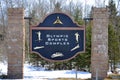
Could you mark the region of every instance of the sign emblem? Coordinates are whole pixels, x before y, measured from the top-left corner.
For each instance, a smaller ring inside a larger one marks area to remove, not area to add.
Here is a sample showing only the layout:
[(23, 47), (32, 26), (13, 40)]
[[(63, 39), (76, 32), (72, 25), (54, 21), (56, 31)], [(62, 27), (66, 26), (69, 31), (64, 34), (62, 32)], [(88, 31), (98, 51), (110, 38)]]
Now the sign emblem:
[(52, 24), (63, 24), (59, 18), (59, 16), (57, 16), (57, 18), (55, 22)]
[(85, 50), (85, 27), (81, 26), (79, 26), (71, 20), (71, 19), (68, 15), (61, 13), (53, 13), (55, 14), (51, 14), (44, 19), (44, 21), (37, 26), (32, 27), (30, 28), (31, 36), (30, 35), (31, 42), (30, 44), (31, 50), (33, 53), (37, 53), (38, 54), (43, 58), (47, 60), (54, 61), (59, 61), (68, 60), (74, 57), (79, 53), (83, 53)]

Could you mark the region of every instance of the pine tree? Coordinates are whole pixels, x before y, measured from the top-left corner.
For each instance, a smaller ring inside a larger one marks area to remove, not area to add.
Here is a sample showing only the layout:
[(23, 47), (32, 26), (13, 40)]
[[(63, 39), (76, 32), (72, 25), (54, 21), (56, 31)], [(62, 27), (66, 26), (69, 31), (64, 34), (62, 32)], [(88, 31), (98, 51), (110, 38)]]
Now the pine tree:
[(119, 31), (118, 32), (119, 28), (118, 24), (119, 22), (118, 23), (119, 20), (118, 19), (116, 5), (114, 1), (112, 0), (109, 1), (109, 7), (108, 5), (109, 11), (109, 19), (108, 34), (109, 34), (108, 37), (108, 46), (109, 60), (111, 64), (112, 71), (114, 71), (116, 67), (115, 65), (118, 63), (120, 57), (119, 50), (119, 33), (118, 35)]
[(116, 65), (119, 60), (120, 56), (119, 58), (119, 46), (118, 48), (119, 44), (118, 46), (117, 35), (116, 36), (115, 31), (112, 25), (109, 25), (108, 28), (108, 32), (109, 30), (108, 35), (109, 33), (108, 38), (108, 48), (109, 60), (111, 64), (111, 68), (113, 72), (114, 71), (116, 67), (115, 65)]

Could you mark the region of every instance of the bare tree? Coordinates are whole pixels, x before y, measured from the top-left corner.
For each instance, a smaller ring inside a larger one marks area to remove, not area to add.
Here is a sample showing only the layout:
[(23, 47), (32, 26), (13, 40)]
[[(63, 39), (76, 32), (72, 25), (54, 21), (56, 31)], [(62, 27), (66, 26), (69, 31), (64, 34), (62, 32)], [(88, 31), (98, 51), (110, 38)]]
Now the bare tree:
[(105, 7), (106, 0), (95, 0), (95, 7)]

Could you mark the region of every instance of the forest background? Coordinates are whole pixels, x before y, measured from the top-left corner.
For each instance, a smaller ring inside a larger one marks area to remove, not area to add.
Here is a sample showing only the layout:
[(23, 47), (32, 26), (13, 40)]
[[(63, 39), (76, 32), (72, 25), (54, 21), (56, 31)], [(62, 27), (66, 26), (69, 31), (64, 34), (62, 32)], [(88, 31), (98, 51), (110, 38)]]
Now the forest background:
[[(93, 5), (91, 1), (89, 5), (89, 1), (85, 0), (85, 2), (76, 1), (72, 0), (0, 0), (0, 61), (3, 62), (7, 62), (7, 55), (5, 39), (6, 39), (6, 28), (8, 25), (8, 14), (7, 9), (10, 8), (24, 8), (25, 12), (25, 17), (30, 17), (33, 19), (27, 20), (25, 18), (26, 37), (26, 42), (25, 46), (26, 46), (25, 60), (28, 62), (34, 64), (32, 65), (40, 66), (44, 67), (46, 64), (48, 69), (72, 69), (76, 67), (80, 70), (86, 70), (90, 71), (91, 61), (91, 36), (92, 20), (85, 20), (85, 18), (92, 18), (92, 13), (91, 15), (92, 7), (104, 7), (109, 8), (109, 17), (108, 34), (108, 48), (109, 60), (111, 71), (114, 71), (116, 67), (120, 66), (120, 0), (112, 0), (106, 1), (100, 0), (102, 1), (96, 0), (94, 2), (94, 4)], [(82, 54), (77, 55), (75, 58), (69, 61), (59, 62), (54, 62), (56, 63), (46, 61), (39, 57), (38, 55), (34, 54), (30, 54), (29, 47), (29, 30), (30, 26), (34, 26), (38, 24), (43, 21), (44, 18), (51, 13), (55, 13), (53, 12), (62, 12), (67, 14), (75, 21), (80, 25), (85, 25), (86, 29), (86, 52)]]

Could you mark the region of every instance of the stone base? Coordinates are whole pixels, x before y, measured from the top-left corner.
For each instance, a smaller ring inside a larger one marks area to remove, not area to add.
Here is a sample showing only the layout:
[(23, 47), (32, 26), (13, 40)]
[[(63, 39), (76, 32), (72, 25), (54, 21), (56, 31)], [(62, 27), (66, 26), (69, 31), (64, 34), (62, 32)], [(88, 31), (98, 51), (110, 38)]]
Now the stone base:
[(9, 74), (8, 72), (8, 77), (6, 78), (11, 79), (23, 79), (23, 73), (15, 74)]

